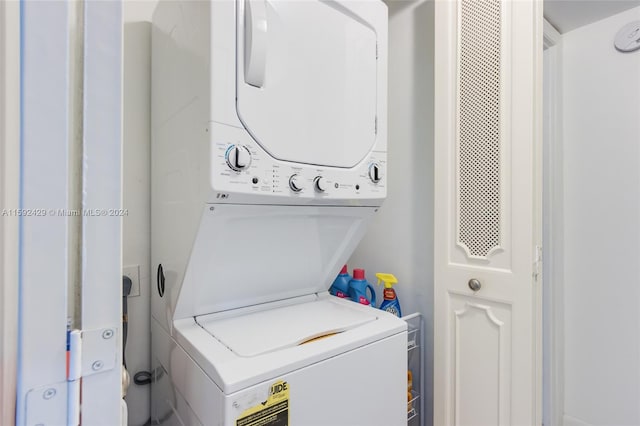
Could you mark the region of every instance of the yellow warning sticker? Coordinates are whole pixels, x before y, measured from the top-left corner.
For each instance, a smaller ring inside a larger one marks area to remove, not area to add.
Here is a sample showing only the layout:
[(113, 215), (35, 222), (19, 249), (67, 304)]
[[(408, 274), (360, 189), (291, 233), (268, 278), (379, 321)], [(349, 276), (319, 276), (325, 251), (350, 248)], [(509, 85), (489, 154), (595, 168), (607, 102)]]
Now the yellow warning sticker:
[(244, 411), (236, 421), (236, 426), (288, 426), (289, 422), (289, 384), (285, 381), (278, 381), (271, 386), (267, 400), (259, 404)]

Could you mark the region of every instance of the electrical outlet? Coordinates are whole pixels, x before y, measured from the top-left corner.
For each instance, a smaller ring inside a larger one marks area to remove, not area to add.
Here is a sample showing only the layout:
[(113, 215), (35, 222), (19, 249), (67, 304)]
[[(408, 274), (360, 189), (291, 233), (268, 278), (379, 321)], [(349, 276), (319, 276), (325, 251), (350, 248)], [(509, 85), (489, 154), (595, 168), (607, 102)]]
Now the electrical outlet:
[(140, 272), (139, 274), (140, 266), (138, 265), (131, 266), (127, 266), (123, 267), (123, 275), (127, 276), (131, 279), (132, 283), (131, 291), (128, 297), (140, 296)]

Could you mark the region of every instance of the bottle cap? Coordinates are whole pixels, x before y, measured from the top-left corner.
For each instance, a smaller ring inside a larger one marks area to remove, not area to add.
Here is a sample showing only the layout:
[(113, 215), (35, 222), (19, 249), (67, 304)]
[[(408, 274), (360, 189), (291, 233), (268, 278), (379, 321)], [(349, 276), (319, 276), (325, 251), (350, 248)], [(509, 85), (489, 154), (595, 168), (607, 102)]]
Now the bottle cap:
[(353, 272), (353, 279), (358, 280), (364, 280), (365, 278), (365, 270), (363, 269), (354, 269)]
[(348, 274), (348, 269), (346, 263), (342, 268), (340, 272), (340, 274)]

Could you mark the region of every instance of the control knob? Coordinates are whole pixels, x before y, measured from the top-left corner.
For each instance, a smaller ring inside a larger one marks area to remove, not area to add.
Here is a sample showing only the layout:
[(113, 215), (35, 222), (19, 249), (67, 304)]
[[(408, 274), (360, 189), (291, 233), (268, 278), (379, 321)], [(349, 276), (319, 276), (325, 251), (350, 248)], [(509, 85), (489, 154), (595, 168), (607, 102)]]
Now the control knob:
[(227, 150), (225, 155), (228, 166), (235, 171), (240, 171), (244, 170), (248, 168), (251, 162), (251, 156), (250, 152), (246, 146), (240, 145), (231, 145)]
[(303, 181), (302, 177), (296, 174), (293, 174), (289, 179), (289, 183), (290, 189), (294, 192), (299, 192), (303, 190), (304, 188)]
[(375, 183), (379, 183), (382, 178), (382, 173), (380, 164), (376, 163), (372, 163), (369, 167), (369, 176), (372, 182)]
[(316, 191), (316, 192), (323, 193), (327, 188), (326, 180), (323, 176), (318, 176), (314, 178), (314, 187)]

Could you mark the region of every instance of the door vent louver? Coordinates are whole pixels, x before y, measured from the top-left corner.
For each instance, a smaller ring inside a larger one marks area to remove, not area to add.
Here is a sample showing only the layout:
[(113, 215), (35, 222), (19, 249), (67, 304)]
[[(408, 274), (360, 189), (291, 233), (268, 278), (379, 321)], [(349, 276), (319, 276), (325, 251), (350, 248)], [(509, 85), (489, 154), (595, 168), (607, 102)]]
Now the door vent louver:
[(501, 244), (501, 76), (501, 19), (502, 7), (501, 0), (460, 0), (460, 22), (458, 42), (458, 84), (457, 88), (458, 128), (457, 163), (458, 242), (471, 258), (485, 258)]

